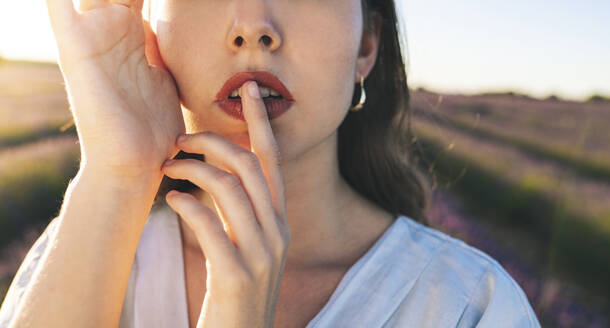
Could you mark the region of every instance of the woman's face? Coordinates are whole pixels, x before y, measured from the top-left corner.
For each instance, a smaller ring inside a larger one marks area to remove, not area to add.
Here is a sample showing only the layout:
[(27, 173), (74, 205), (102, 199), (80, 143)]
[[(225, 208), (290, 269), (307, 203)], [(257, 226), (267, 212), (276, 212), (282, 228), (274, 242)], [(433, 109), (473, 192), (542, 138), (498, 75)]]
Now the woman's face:
[[(227, 79), (240, 71), (268, 71), (280, 79), (293, 96), (294, 102), (289, 111), (270, 121), (284, 161), (296, 157), (333, 137), (349, 109), (355, 84), (361, 74), (367, 75), (375, 62), (376, 46), (373, 54), (359, 55), (363, 28), (361, 0), (152, 0), (151, 26), (156, 33), (160, 52), (165, 63), (177, 83), (182, 103), (187, 132), (212, 131), (225, 137), (245, 148), (250, 148), (246, 122), (232, 118), (215, 103), (215, 97)], [(258, 41), (266, 34), (271, 40), (270, 44)], [(238, 37), (242, 40), (241, 44), (235, 41)]]

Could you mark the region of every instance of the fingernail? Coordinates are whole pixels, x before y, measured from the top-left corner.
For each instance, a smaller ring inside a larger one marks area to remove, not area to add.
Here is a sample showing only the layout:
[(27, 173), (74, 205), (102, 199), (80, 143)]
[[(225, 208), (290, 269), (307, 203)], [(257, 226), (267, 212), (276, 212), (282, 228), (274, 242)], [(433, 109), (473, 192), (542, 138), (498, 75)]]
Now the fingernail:
[(260, 98), (260, 94), (259, 89), (256, 82), (251, 82), (248, 87), (250, 96), (256, 99), (258, 99)]

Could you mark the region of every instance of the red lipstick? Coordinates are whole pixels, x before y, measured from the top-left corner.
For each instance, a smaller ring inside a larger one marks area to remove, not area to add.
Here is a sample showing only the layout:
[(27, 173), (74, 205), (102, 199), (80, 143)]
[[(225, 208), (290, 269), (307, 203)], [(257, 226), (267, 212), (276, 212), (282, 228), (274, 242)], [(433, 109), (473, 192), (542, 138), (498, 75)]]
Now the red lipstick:
[(240, 120), (245, 121), (242, 110), (242, 99), (228, 99), (229, 95), (235, 90), (241, 87), (246, 81), (256, 81), (259, 86), (268, 87), (278, 92), (282, 96), (279, 99), (270, 97), (263, 98), (268, 114), (270, 120), (279, 116), (288, 110), (294, 102), (292, 95), (280, 80), (273, 74), (263, 71), (255, 71), (251, 72), (241, 72), (234, 75), (226, 81), (216, 96), (215, 102), (218, 103), (219, 107), (229, 115)]

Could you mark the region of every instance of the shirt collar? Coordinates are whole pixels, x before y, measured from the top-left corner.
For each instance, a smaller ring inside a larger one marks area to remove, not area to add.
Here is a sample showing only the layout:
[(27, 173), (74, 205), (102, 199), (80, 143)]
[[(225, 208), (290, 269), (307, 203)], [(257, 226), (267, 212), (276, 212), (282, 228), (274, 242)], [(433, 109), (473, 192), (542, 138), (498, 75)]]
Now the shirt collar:
[[(399, 216), (373, 245), (355, 264), (350, 267), (323, 308), (308, 324), (305, 328), (332, 327), (382, 327), (406, 297), (438, 248), (438, 244), (424, 243), (419, 240), (421, 236), (411, 226), (413, 220), (405, 216)], [(134, 298), (134, 328), (158, 326), (188, 327), (188, 314), (182, 248), (178, 216), (167, 204), (153, 209), (142, 233), (135, 259), (136, 275)]]
[(422, 243), (418, 241), (421, 236), (411, 229), (411, 219), (405, 216), (399, 216), (377, 241), (346, 273), (324, 307), (310, 322), (306, 328), (329, 327), (382, 327), (406, 297), (438, 248), (438, 244)]

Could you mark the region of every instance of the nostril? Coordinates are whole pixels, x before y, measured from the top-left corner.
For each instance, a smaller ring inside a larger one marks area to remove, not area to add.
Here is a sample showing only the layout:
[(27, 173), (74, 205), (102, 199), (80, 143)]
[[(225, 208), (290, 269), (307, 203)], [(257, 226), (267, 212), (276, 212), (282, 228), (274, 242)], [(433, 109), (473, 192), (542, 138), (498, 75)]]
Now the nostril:
[(264, 35), (263, 37), (262, 35), (262, 40), (264, 45), (267, 46), (269, 46), (270, 45), (272, 41), (270, 37), (266, 35)]
[(240, 35), (240, 37), (236, 38), (234, 42), (237, 46), (241, 46), (242, 42), (243, 44), (243, 39)]

